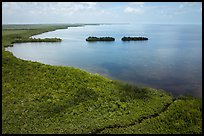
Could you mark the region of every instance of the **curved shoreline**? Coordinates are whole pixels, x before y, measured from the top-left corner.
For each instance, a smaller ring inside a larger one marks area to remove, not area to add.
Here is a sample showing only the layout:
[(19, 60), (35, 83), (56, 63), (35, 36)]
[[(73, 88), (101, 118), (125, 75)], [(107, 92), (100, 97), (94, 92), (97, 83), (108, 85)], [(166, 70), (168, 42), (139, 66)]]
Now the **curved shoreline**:
[[(70, 27), (81, 27), (81, 26), (83, 27), (87, 25), (93, 25), (91, 24), (77, 24), (79, 25), (69, 26), (68, 25), (62, 26), (56, 26), (56, 28), (48, 30), (43, 31), (39, 33), (31, 35), (26, 39), (25, 38), (25, 42), (28, 42), (29, 42), (30, 38), (32, 38), (33, 35), (34, 36), (41, 35), (41, 34), (54, 31), (62, 29), (68, 29)], [(35, 40), (32, 42), (51, 42), (48, 40), (56, 39), (54, 38), (33, 38)], [(19, 42), (12, 42), (11, 46), (3, 46), (6, 47), (12, 47), (14, 43), (23, 43), (24, 41), (22, 40), (17, 41)], [(132, 39), (137, 38), (135, 39), (140, 38), (145, 38), (146, 40), (146, 37), (124, 37), (126, 38), (130, 38), (128, 39), (134, 38)], [(53, 41), (56, 42), (60, 42), (63, 40), (60, 38), (56, 38), (57, 41)], [(93, 39), (98, 37), (89, 37), (86, 39), (90, 38)], [(195, 96), (193, 97), (199, 98), (201, 97)], [(136, 84), (133, 83), (128, 83), (134, 85)], [(101, 39), (106, 38), (108, 37), (102, 37), (103, 38)], [(98, 24), (92, 24), (95, 25), (100, 25)], [(36, 41), (39, 39), (41, 41)], [(50, 64), (52, 66), (56, 66), (51, 64)], [(174, 95), (176, 97), (179, 95)], [(92, 40), (88, 41), (91, 42), (92, 42)], [(170, 93), (172, 96), (171, 92), (167, 92)], [(109, 37), (108, 38), (112, 38), (113, 37)], [(123, 81), (121, 82), (125, 82), (127, 81)], [(24, 30), (26, 29), (21, 29)], [(98, 39), (100, 39), (99, 37)], [(102, 41), (104, 40), (100, 40)], [(95, 42), (94, 40), (93, 42)], [(34, 60), (33, 62), (35, 62)], [(81, 70), (83, 70), (82, 68)], [(88, 70), (87, 72), (89, 72)], [(101, 76), (103, 76), (102, 74)], [(152, 88), (154, 88), (153, 86)], [(189, 95), (188, 93), (187, 95)], [(115, 41), (115, 38), (114, 39)], [(148, 38), (147, 39), (148, 41)]]
[[(142, 89), (127, 85), (122, 85), (122, 83), (117, 84), (113, 81), (100, 75), (94, 75), (83, 70), (66, 66), (54, 66), (48, 65), (38, 62), (27, 61), (17, 58), (3, 49), (3, 55), (2, 68), (4, 88), (2, 101), (3, 110), (2, 115), (4, 115), (2, 120), (2, 133), (33, 133), (32, 129), (30, 130), (30, 124), (32, 125), (32, 121), (41, 122), (38, 126), (32, 126), (37, 128), (35, 133), (58, 133), (62, 131), (53, 129), (50, 130), (40, 131), (43, 126), (53, 124), (49, 121), (55, 121), (59, 126), (65, 122), (61, 122), (57, 123), (57, 120), (60, 120), (72, 118), (73, 116), (79, 118), (81, 114), (82, 116), (81, 120), (77, 119), (73, 123), (68, 120), (65, 124), (64, 133), (86, 133), (89, 129), (83, 129), (78, 125), (84, 125), (87, 121), (80, 123), (76, 121), (83, 121), (86, 116), (89, 122), (87, 125), (94, 124), (90, 126), (90, 130), (93, 130), (93, 127), (98, 128), (102, 127), (113, 126), (119, 122), (109, 120), (104, 122), (100, 122), (99, 126), (96, 122), (90, 122), (96, 117), (92, 115), (96, 114), (98, 121), (102, 121), (98, 115), (101, 110), (105, 112), (102, 116), (106, 117), (106, 109), (108, 109), (107, 114), (113, 118), (118, 118), (117, 113), (121, 113), (131, 117), (130, 119), (137, 119), (141, 120), (144, 118), (139, 117), (135, 117), (126, 110), (130, 106), (128, 110), (132, 110), (138, 102), (144, 102), (143, 105), (139, 105), (139, 108), (146, 107), (144, 110), (151, 110), (148, 112), (144, 112), (148, 115), (151, 115), (152, 110), (147, 108), (149, 105), (154, 106), (153, 111), (159, 108), (165, 108), (165, 105), (171, 101), (172, 97), (165, 94), (168, 92), (163, 93), (159, 91), (150, 89)], [(13, 88), (10, 88), (12, 84), (16, 85), (17, 89)], [(53, 119), (48, 121), (47, 125), (44, 119), (49, 119), (49, 118)], [(41, 115), (37, 120), (35, 113)], [(14, 80), (9, 81), (10, 77), (15, 77)], [(7, 122), (15, 123), (9, 126)], [(19, 94), (15, 92), (13, 97), (12, 94), (15, 91), (19, 92)], [(21, 122), (26, 124), (28, 127), (24, 126)], [(138, 112), (139, 116), (144, 114)], [(61, 115), (67, 118), (60, 118)], [(94, 118), (89, 119), (89, 115)], [(123, 126), (120, 122), (118, 126)], [(124, 122), (127, 120), (124, 116)], [(20, 79), (16, 78), (20, 75)], [(30, 88), (34, 85), (34, 89)], [(48, 89), (42, 87), (46, 87), (47, 84)], [(75, 127), (70, 126), (68, 125), (71, 124)], [(15, 116), (17, 120), (13, 119)], [(30, 121), (27, 117), (32, 119)], [(56, 119), (52, 117), (59, 117)], [(8, 69), (10, 68), (16, 68), (14, 69)], [(75, 77), (75, 80), (71, 79)], [(25, 89), (21, 89), (25, 86)], [(147, 101), (151, 101), (148, 104)], [(18, 128), (19, 126), (24, 128)], [(115, 95), (118, 97), (113, 97)], [(96, 112), (92, 111), (96, 110)], [(134, 113), (133, 109), (132, 113)], [(54, 124), (56, 128), (56, 124)]]
[[(54, 31), (62, 29), (68, 29), (68, 27), (79, 27), (83, 26), (82, 27), (87, 25), (91, 25), (89, 24), (80, 24), (75, 26), (71, 26), (65, 25), (64, 27), (58, 26), (56, 26), (60, 28), (50, 29), (51, 30), (46, 30), (37, 34), (30, 35), (27, 40), (26, 38), (25, 41), (25, 42), (29, 42), (30, 38), (32, 38), (33, 35), (34, 36), (41, 35), (41, 34)], [(32, 42), (51, 42), (48, 40), (56, 39), (54, 38), (33, 38), (35, 40)], [(24, 43), (24, 41), (22, 40), (20, 40), (16, 42), (14, 41), (11, 46), (3, 46), (6, 47), (12, 47), (14, 43)], [(145, 38), (146, 40), (146, 37), (126, 37), (124, 38), (129, 38), (129, 39), (134, 38), (132, 39), (137, 38), (135, 39), (140, 38)], [(63, 40), (60, 38), (56, 38), (57, 41), (53, 41), (56, 42), (60, 42)], [(91, 39), (94, 38), (99, 39), (101, 38), (93, 37), (89, 37), (86, 39), (91, 38)], [(133, 83), (127, 83), (129, 84), (136, 85)], [(174, 95), (174, 98), (175, 97), (179, 96), (178, 95)], [(56, 65), (49, 64), (49, 65), (54, 66)], [(201, 97), (194, 96), (194, 97), (199, 98)], [(37, 41), (38, 39), (41, 40), (43, 41)], [(106, 38), (108, 37), (102, 37), (103, 38), (101, 39)], [(84, 71), (89, 72), (89, 71), (84, 70)], [(92, 42), (92, 40), (88, 41), (91, 42)], [(172, 96), (171, 92), (167, 92), (170, 93)], [(108, 38), (112, 38), (113, 37), (109, 37)], [(125, 82), (127, 81), (123, 81), (121, 82)], [(95, 42), (94, 39), (93, 42)], [(82, 70), (84, 69), (79, 69)], [(98, 25), (97, 23), (96, 25)], [(24, 30), (23, 28), (22, 30)], [(100, 40), (102, 41), (104, 40)], [(130, 40), (126, 40), (128, 41)], [(33, 62), (35, 62), (34, 60)], [(40, 63), (42, 63), (41, 61)], [(102, 74), (101, 76), (103, 76)], [(153, 86), (152, 88), (154, 88)], [(115, 38), (114, 39), (115, 41)], [(147, 39), (148, 41), (148, 38)]]

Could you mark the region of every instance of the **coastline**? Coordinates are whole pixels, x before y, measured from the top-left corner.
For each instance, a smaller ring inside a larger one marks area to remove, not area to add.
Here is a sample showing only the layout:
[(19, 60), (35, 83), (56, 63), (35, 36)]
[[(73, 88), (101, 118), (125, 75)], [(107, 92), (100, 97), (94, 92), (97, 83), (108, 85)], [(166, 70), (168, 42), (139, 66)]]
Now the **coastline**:
[[(12, 122), (12, 118), (16, 116), (19, 118), (18, 114), (25, 117), (30, 116), (32, 121), (41, 121), (50, 116), (55, 120), (55, 115), (62, 115), (64, 120), (65, 117), (76, 116), (76, 118), (81, 119), (83, 123), (92, 118), (87, 117), (90, 116), (97, 119), (91, 122), (91, 125), (83, 126), (82, 129), (78, 126), (79, 122), (75, 119), (75, 123), (71, 123), (75, 127), (70, 127), (70, 130), (66, 130), (66, 128), (62, 126), (64, 129), (63, 133), (85, 133), (94, 132), (95, 129), (103, 129), (107, 133), (112, 132), (105, 130), (111, 125), (114, 133), (118, 126), (124, 126), (132, 123), (131, 119), (139, 120), (146, 117), (149, 121), (152, 118), (148, 116), (155, 115), (152, 113), (159, 113), (155, 118), (159, 118), (159, 114), (166, 105), (173, 104), (174, 106), (176, 101), (182, 101), (182, 104), (185, 105), (185, 101), (192, 102), (196, 103), (196, 99), (192, 98), (182, 97), (177, 100), (167, 93), (150, 88), (140, 88), (126, 84), (121, 82), (113, 81), (99, 75), (95, 75), (82, 70), (70, 67), (60, 66), (53, 66), (47, 65), (37, 62), (25, 61), (17, 58), (4, 49), (6, 43), (4, 38), (4, 42), (2, 39), (3, 49), (2, 47), (3, 83), (2, 104), (4, 113), (2, 112), (3, 117), (2, 121), (3, 127), (3, 133), (9, 133), (9, 129), (15, 128), (11, 133), (31, 133), (35, 131), (31, 130), (27, 132), (26, 129), (32, 127), (26, 123), (31, 120), (27, 119), (23, 122), (27, 124), (24, 129), (20, 129), (19, 121), (17, 121), (16, 125), (7, 126), (8, 121)], [(39, 34), (50, 31), (54, 31), (58, 29), (62, 29), (66, 26), (62, 27), (40, 30), (39, 32), (33, 31), (27, 35)], [(42, 120), (36, 120), (30, 110), (36, 111), (35, 113), (46, 114), (42, 116)], [(32, 87), (30, 83), (35, 83), (34, 89), (31, 88), (27, 90), (22, 84), (20, 88), (18, 88), (19, 83), (24, 83), (26, 87)], [(19, 79), (15, 78), (15, 81), (11, 81), (10, 77), (14, 77), (16, 72), (18, 73), (16, 77), (22, 75), (26, 76)], [(52, 131), (54, 124), (44, 132), (52, 133), (61, 131)], [(104, 118), (91, 115), (98, 113), (99, 110)], [(37, 129), (37, 133), (43, 133), (41, 124)], [(81, 111), (88, 120), (84, 120), (80, 114)], [(16, 115), (12, 110), (20, 108)], [(27, 103), (25, 107), (22, 104), (19, 99)], [(26, 109), (30, 111), (25, 115), (22, 115)], [(123, 132), (129, 133), (129, 130), (119, 129)], [(11, 114), (8, 118), (4, 116), (9, 112)], [(40, 87), (47, 89), (45, 92), (40, 92), (44, 89), (40, 89)], [(133, 108), (137, 103), (141, 104), (135, 108)], [(25, 73), (20, 71), (22, 67), (25, 71)], [(30, 106), (35, 106), (39, 108), (38, 110)], [(11, 107), (5, 105), (10, 100), (9, 104)], [(137, 109), (138, 108), (144, 110), (144, 113)], [(24, 94), (15, 94), (19, 91)], [(169, 114), (168, 107), (165, 111)], [(129, 111), (132, 113), (136, 112), (138, 114), (130, 114)], [(90, 113), (86, 113), (87, 107)], [(73, 91), (75, 88), (79, 93)], [(64, 115), (64, 113), (69, 113), (70, 115)], [(41, 80), (38, 83), (35, 79)], [(65, 103), (69, 103), (67, 108)], [(26, 99), (25, 94), (29, 95)], [(95, 106), (96, 103), (101, 106)], [(144, 103), (144, 109), (141, 107)], [(39, 84), (44, 81), (43, 85)], [(17, 107), (13, 102), (17, 103)], [(72, 110), (68, 108), (72, 106)], [(92, 110), (88, 108), (92, 106)], [(104, 108), (108, 108), (107, 112)], [(99, 124), (95, 122), (99, 120)], [(148, 110), (149, 105), (152, 105)], [(17, 69), (14, 70), (12, 66)], [(25, 81), (26, 78), (30, 80)], [(88, 92), (82, 90), (89, 90)], [(15, 87), (12, 86), (13, 82)], [(55, 73), (52, 76), (51, 73)], [(44, 111), (38, 111), (40, 109)], [(123, 117), (120, 115), (126, 115)], [(109, 122), (103, 122), (106, 120)], [(34, 79), (30, 78), (34, 77)], [(106, 105), (102, 104), (106, 103)]]

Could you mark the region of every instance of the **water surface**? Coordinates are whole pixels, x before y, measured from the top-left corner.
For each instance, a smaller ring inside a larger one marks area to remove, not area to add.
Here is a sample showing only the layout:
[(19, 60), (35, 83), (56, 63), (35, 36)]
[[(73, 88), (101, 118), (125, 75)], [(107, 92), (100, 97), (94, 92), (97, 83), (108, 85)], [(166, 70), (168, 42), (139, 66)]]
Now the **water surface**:
[[(37, 35), (32, 37), (38, 38), (55, 37), (63, 38), (61, 43), (19, 43), (6, 49), (10, 51), (17, 57), (26, 60), (38, 61), (46, 64), (70, 66), (76, 67), (94, 73), (98, 73), (109, 78), (129, 82), (129, 83), (143, 86), (147, 86), (165, 90), (175, 95), (188, 94), (198, 97), (202, 97), (202, 34), (201, 25), (144, 25), (129, 24), (125, 25), (99, 25), (79, 27), (71, 27), (67, 29), (62, 29)], [(86, 42), (85, 39), (89, 36), (111, 36), (115, 38), (115, 42)], [(141, 36), (148, 37), (149, 41), (138, 41), (124, 42), (120, 40), (124, 36)]]

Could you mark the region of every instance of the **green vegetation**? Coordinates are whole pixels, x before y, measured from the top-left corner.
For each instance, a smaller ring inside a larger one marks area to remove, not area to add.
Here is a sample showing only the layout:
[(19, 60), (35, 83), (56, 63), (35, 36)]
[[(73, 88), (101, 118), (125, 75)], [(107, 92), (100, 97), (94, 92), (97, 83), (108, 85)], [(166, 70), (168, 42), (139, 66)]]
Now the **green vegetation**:
[(144, 40), (148, 40), (148, 38), (144, 37), (124, 37), (120, 40), (125, 41), (137, 41)]
[(90, 42), (97, 41), (115, 41), (115, 38), (109, 37), (98, 37), (100, 38), (96, 37), (89, 37), (85, 40)]
[(201, 133), (202, 127), (202, 101), (194, 98), (186, 97), (186, 100), (178, 99), (173, 102), (168, 108), (166, 111), (162, 112), (159, 116), (155, 117), (152, 117), (145, 120), (138, 124), (128, 126), (124, 127), (107, 129), (104, 130), (100, 133), (116, 133), (118, 134), (123, 133), (127, 133), (132, 134), (130, 133), (145, 134), (196, 134)]
[(45, 65), (41, 63), (22, 60), (15, 57), (10, 52), (3, 50), (17, 39), (24, 38), (28, 38), (32, 35), (67, 27), (68, 26), (45, 26), (41, 28), (36, 27), (36, 29), (10, 29), (2, 30), (2, 118), (2, 134), (23, 134), (32, 133), (36, 134), (53, 133), (75, 133), (79, 134), (94, 133), (171, 133), (177, 133), (181, 134), (190, 133), (202, 134), (202, 100), (197, 98), (189, 97), (181, 97), (175, 100), (172, 96), (161, 90), (157, 90), (150, 88), (141, 88), (117, 81), (114, 81), (96, 74), (92, 74), (82, 70), (71, 67)]
[(30, 42), (59, 42), (63, 41), (59, 38), (43, 38), (45, 39), (37, 38), (28, 38), (24, 39), (14, 39), (16, 40), (11, 43), (17, 43)]
[[(46, 32), (53, 31), (57, 29), (65, 29), (69, 26), (65, 25), (57, 26), (43, 25), (43, 28), (40, 24), (38, 27), (34, 25), (34, 26), (31, 27), (30, 25), (15, 25), (14, 29), (13, 30), (11, 25), (5, 25), (2, 27), (6, 29), (2, 29), (2, 42), (3, 48), (5, 47), (12, 46), (12, 43), (17, 42), (24, 42), (41, 41), (46, 42), (55, 41), (59, 41), (59, 39), (57, 38), (38, 39), (29, 38), (31, 37), (31, 36), (39, 34)], [(32, 28), (29, 28), (30, 27)]]

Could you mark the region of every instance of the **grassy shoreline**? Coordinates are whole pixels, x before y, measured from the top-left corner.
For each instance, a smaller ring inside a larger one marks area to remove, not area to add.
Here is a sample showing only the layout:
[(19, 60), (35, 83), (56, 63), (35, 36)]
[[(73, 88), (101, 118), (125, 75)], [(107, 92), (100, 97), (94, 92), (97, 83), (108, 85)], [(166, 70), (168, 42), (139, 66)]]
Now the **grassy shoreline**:
[[(65, 25), (63, 26), (49, 26), (37, 27), (30, 29), (23, 28), (2, 30), (2, 117), (2, 133), (16, 134), (29, 133), (43, 134), (46, 133), (75, 133), (79, 134), (84, 133), (150, 133), (154, 134), (165, 133), (178, 133), (182, 134), (189, 133), (202, 133), (202, 99), (191, 97), (181, 97), (176, 99), (164, 91), (150, 88), (141, 88), (124, 83), (116, 81), (72, 67), (46, 65), (41, 63), (22, 60), (15, 57), (9, 52), (4, 50), (5, 47), (15, 41), (16, 38), (29, 38), (30, 36), (59, 29), (65, 29), (70, 26)], [(143, 120), (139, 123), (134, 123), (141, 120)]]

